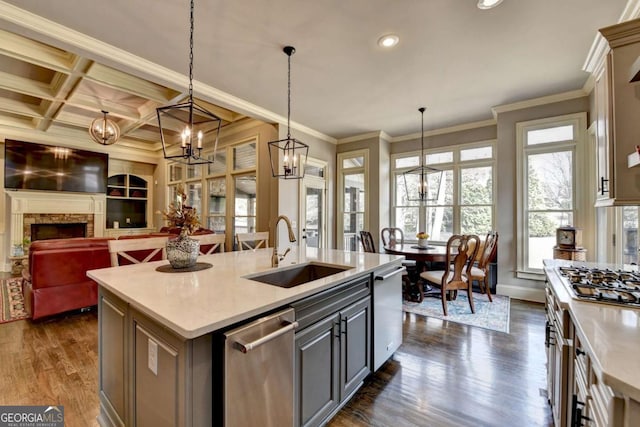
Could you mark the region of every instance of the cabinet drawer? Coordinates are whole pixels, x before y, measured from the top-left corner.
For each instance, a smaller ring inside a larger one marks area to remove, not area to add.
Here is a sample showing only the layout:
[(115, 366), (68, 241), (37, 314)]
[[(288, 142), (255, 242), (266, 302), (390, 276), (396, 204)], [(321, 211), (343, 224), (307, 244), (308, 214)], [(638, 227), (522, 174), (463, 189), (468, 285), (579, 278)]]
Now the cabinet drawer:
[(299, 325), (298, 330), (299, 331), (359, 300), (370, 295), (371, 275), (369, 274), (344, 283), (320, 293), (291, 304), (295, 311), (296, 319)]

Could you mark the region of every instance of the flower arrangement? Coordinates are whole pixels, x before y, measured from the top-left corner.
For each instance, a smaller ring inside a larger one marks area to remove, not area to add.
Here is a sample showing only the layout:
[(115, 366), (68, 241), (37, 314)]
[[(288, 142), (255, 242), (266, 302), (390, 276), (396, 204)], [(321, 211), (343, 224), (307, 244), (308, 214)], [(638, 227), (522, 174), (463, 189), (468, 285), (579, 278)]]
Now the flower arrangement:
[(427, 239), (429, 238), (429, 234), (425, 232), (421, 231), (422, 232), (417, 233), (416, 237), (419, 239)]
[(170, 227), (174, 227), (181, 228), (181, 234), (190, 235), (200, 228), (200, 220), (197, 213), (197, 209), (186, 204), (187, 199), (187, 195), (182, 185), (178, 185), (176, 192), (177, 194), (176, 201), (170, 203), (167, 210), (163, 212), (161, 212), (165, 220), (167, 220)]

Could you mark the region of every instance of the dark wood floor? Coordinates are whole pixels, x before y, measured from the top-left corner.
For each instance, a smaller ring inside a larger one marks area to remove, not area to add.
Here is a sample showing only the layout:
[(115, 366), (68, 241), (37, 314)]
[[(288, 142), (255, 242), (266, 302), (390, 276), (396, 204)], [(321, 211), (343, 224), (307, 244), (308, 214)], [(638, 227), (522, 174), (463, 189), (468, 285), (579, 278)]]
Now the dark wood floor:
[[(551, 416), (545, 395), (544, 312), (542, 305), (511, 300), (511, 334), (505, 334), (410, 314), (405, 317), (405, 342), (394, 357), (372, 376), (350, 402), (330, 423), (331, 427), (348, 426), (552, 426)], [(92, 311), (61, 316), (43, 322), (19, 321), (0, 325), (0, 405), (64, 405), (66, 427), (95, 426), (98, 412), (97, 355), (97, 313)]]
[(367, 380), (365, 385), (330, 423), (329, 427), (358, 426), (391, 426), (395, 427), (414, 426), (471, 426), (475, 427), (504, 426), (553, 426), (552, 415), (546, 399), (546, 374), (544, 342), (544, 305), (512, 300), (511, 309), (510, 334), (506, 334), (413, 314), (405, 314), (404, 331), (404, 343), (389, 362)]

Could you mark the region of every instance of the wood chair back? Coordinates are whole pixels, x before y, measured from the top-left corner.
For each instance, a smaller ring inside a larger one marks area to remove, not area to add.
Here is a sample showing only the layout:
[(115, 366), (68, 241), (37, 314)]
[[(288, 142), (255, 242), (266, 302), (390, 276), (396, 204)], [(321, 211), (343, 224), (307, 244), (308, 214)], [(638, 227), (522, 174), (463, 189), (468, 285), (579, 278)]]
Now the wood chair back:
[(199, 235), (193, 235), (189, 237), (200, 241), (200, 255), (207, 255), (215, 253), (216, 251), (221, 253), (225, 252), (225, 244), (226, 238), (225, 234), (203, 234)]
[(393, 227), (386, 227), (381, 230), (381, 237), (384, 247), (393, 242), (399, 244), (404, 244), (404, 234), (402, 229)]
[(468, 279), (475, 259), (480, 246), (480, 238), (476, 235), (453, 235), (448, 239), (445, 258), (445, 266), (452, 266), (439, 271), (426, 271), (420, 274), (421, 279), (440, 287), (444, 315), (447, 316), (447, 299), (456, 300), (458, 290), (467, 290), (468, 298), (472, 314), (476, 312), (473, 300), (472, 281)]
[(269, 232), (265, 232), (243, 233), (236, 233), (236, 240), (238, 245), (238, 249), (241, 251), (245, 249), (252, 250), (258, 249), (262, 247), (266, 248), (269, 247)]
[(498, 234), (496, 230), (488, 232), (484, 241), (484, 245), (482, 253), (478, 255), (478, 263), (477, 268), (481, 269), (486, 271), (490, 263), (494, 260), (497, 253)]
[(166, 247), (168, 236), (160, 236), (158, 237), (136, 238), (126, 239), (110, 240), (108, 244), (111, 262), (111, 266), (118, 266), (122, 265), (144, 263), (161, 259), (166, 261)]
[(360, 231), (360, 238), (363, 248), (364, 252), (376, 253), (375, 243), (372, 234), (368, 231)]
[(495, 258), (497, 254), (498, 233), (495, 231), (491, 231), (486, 235), (482, 252), (477, 255), (477, 266), (473, 267), (468, 274), (471, 282), (476, 281), (482, 292), (483, 293), (487, 294), (489, 301), (492, 302), (492, 298), (489, 280), (489, 270), (490, 264)]

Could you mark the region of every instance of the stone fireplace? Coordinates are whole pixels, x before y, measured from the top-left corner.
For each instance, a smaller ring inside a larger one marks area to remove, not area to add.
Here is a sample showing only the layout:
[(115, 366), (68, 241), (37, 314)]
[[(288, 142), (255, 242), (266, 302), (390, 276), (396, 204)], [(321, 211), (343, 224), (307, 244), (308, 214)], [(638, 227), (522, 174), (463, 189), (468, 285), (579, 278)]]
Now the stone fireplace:
[(28, 238), (32, 241), (59, 238), (86, 237), (93, 237), (93, 215), (71, 214), (54, 215), (46, 214), (27, 214), (23, 216), (24, 230), (24, 236)]
[(32, 224), (86, 224), (86, 237), (103, 237), (105, 230), (106, 202), (106, 195), (93, 194), (50, 192), (16, 191), (6, 191), (10, 201), (10, 234), (11, 242), (21, 242), (26, 237), (31, 238)]

